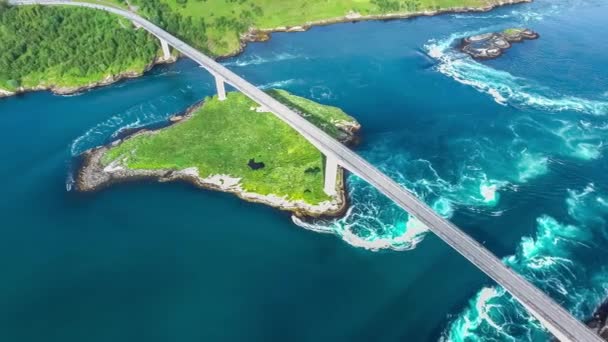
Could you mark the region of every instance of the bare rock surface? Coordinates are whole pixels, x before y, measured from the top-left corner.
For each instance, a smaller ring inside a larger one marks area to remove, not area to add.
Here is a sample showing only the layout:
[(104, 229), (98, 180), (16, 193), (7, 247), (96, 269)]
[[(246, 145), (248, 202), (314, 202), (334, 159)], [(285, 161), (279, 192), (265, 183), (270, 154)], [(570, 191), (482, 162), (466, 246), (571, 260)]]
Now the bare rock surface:
[(488, 33), (471, 36), (463, 38), (461, 44), (461, 50), (466, 53), (477, 59), (492, 59), (501, 56), (507, 49), (511, 48), (512, 43), (520, 42), (527, 40), (537, 39), (540, 36), (535, 32), (529, 29), (519, 28), (513, 28), (500, 32)]

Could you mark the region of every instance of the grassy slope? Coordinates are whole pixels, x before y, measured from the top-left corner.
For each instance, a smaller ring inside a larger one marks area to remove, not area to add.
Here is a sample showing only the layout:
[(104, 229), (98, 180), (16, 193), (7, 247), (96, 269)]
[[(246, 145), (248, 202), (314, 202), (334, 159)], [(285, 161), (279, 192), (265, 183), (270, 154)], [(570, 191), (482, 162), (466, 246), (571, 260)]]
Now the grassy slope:
[(295, 110), (308, 119), (312, 123), (321, 128), (326, 132), (336, 138), (340, 138), (343, 134), (336, 125), (342, 122), (351, 122), (354, 120), (340, 109), (340, 108), (322, 105), (316, 102), (297, 96), (291, 94), (283, 90), (270, 90), (268, 92), (271, 96)]
[[(244, 189), (254, 193), (284, 195), (293, 200), (301, 199), (313, 204), (329, 199), (323, 191), (323, 158), (320, 152), (306, 141), (303, 137), (271, 113), (260, 113), (250, 108), (258, 106), (241, 93), (228, 93), (228, 98), (225, 102), (218, 101), (216, 97), (207, 99), (203, 107), (195, 112), (192, 118), (184, 122), (176, 124), (152, 134), (140, 135), (125, 141), (107, 152), (102, 160), (106, 165), (115, 160), (123, 160), (127, 156), (126, 165), (133, 169), (167, 169), (180, 170), (191, 167), (197, 167), (201, 177), (219, 174), (227, 174), (234, 177), (242, 178), (241, 183)], [(309, 108), (313, 117), (330, 118), (337, 118), (350, 121), (355, 121), (337, 108), (317, 104), (308, 100), (280, 91), (285, 103), (289, 105), (291, 101), (297, 101), (301, 108)], [(252, 157), (257, 162), (265, 162), (265, 168), (253, 171), (247, 164)]]
[(525, 29), (521, 28), (509, 28), (503, 31), (503, 33), (507, 35), (515, 35), (520, 33)]
[[(267, 29), (276, 27), (301, 25), (308, 22), (344, 16), (350, 12), (357, 12), (363, 15), (369, 15), (393, 13), (401, 13), (461, 7), (482, 7), (500, 2), (496, 0), (207, 0), (201, 1), (189, 0), (184, 4), (180, 4), (178, 0), (159, 0), (168, 4), (171, 9), (184, 17), (203, 18), (207, 25), (207, 46), (198, 46), (210, 53), (216, 55), (223, 55), (233, 53), (239, 49), (239, 37), (241, 33), (230, 27), (221, 27), (217, 25), (218, 19), (222, 17), (240, 22), (244, 12), (254, 13), (249, 21), (251, 26), (262, 29)], [(256, 6), (262, 8), (262, 14), (255, 14), (252, 10)], [(130, 0), (134, 3), (147, 0)], [(119, 3), (125, 0), (113, 0)]]
[(0, 12), (0, 89), (13, 90), (19, 86), (30, 88), (40, 86), (78, 87), (102, 80), (109, 75), (115, 75), (128, 71), (141, 72), (156, 56), (158, 49), (156, 41), (143, 30), (135, 30), (129, 22), (104, 12), (80, 8), (45, 7), (29, 6), (16, 7)]

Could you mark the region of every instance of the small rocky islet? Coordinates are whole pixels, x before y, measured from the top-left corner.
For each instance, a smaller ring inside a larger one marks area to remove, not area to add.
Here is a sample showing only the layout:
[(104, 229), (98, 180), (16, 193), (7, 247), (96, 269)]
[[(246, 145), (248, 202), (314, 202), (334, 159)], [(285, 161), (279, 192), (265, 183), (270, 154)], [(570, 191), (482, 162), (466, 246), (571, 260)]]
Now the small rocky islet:
[(499, 32), (493, 32), (466, 37), (462, 39), (460, 47), (461, 51), (468, 54), (476, 59), (493, 59), (502, 55), (506, 49), (511, 48), (512, 43), (521, 42), (525, 40), (531, 40), (539, 38), (539, 34), (529, 29), (523, 28), (512, 28)]

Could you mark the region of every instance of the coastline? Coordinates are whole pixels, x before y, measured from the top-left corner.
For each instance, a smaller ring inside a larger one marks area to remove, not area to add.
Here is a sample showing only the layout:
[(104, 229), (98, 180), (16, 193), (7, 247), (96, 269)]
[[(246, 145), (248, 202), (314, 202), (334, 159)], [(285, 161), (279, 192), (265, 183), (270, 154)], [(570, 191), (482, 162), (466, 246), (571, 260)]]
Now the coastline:
[[(505, 0), (497, 3), (481, 7), (459, 7), (449, 8), (432, 11), (393, 13), (369, 15), (361, 15), (357, 13), (350, 13), (344, 16), (314, 21), (310, 21), (300, 25), (258, 29), (259, 28), (251, 28), (239, 37), (240, 42), (239, 46), (235, 51), (213, 57), (217, 60), (220, 60), (236, 56), (242, 53), (249, 42), (263, 42), (271, 39), (271, 34), (275, 32), (304, 32), (315, 26), (322, 26), (343, 23), (377, 20), (381, 21), (399, 19), (407, 19), (426, 16), (433, 16), (445, 14), (467, 13), (472, 12), (487, 12), (499, 7), (523, 3), (529, 3), (534, 0)], [(21, 88), (14, 92), (0, 88), (0, 99), (30, 92), (41, 91), (49, 91), (56, 95), (70, 95), (96, 88), (113, 84), (122, 80), (140, 77), (157, 65), (174, 63), (178, 60), (181, 54), (179, 54), (168, 59), (163, 59), (163, 57), (157, 57), (151, 62), (140, 72), (128, 71), (115, 75), (109, 75), (105, 79), (82, 86), (70, 87), (59, 87), (55, 85), (39, 86), (31, 88)]]
[[(160, 182), (183, 181), (202, 189), (212, 190), (231, 193), (244, 200), (249, 202), (262, 204), (285, 211), (289, 211), (299, 217), (342, 217), (348, 208), (344, 170), (339, 167), (336, 184), (337, 194), (332, 200), (323, 202), (313, 205), (300, 200), (291, 200), (272, 194), (265, 195), (247, 191), (240, 186), (240, 179), (222, 174), (212, 175), (202, 178), (195, 167), (179, 170), (162, 169), (158, 170), (140, 170), (128, 169), (115, 163), (104, 166), (101, 162), (101, 158), (110, 148), (119, 144), (123, 141), (144, 134), (153, 134), (172, 125), (177, 125), (186, 121), (192, 117), (194, 112), (202, 106), (204, 102), (200, 102), (188, 108), (185, 112), (173, 115), (169, 120), (168, 125), (155, 129), (142, 129), (110, 143), (102, 146), (85, 151), (81, 156), (82, 163), (76, 176), (76, 187), (79, 192), (95, 192), (117, 183), (140, 180), (152, 180)], [(356, 130), (352, 134), (353, 139), (344, 142), (348, 143), (354, 141)]]
[(352, 23), (377, 20), (382, 21), (401, 19), (409, 19), (419, 17), (426, 17), (447, 14), (469, 13), (480, 12), (488, 12), (499, 7), (533, 2), (533, 0), (505, 0), (497, 3), (480, 7), (455, 7), (431, 11), (429, 10), (414, 12), (392, 13), (368, 15), (361, 15), (358, 13), (350, 13), (344, 16), (307, 22), (303, 24), (292, 26), (283, 26), (272, 28), (252, 28), (247, 32), (241, 35), (240, 40), (241, 42), (240, 47), (237, 51), (216, 57), (219, 59), (227, 58), (236, 56), (243, 52), (249, 42), (263, 42), (271, 39), (271, 34), (277, 32), (304, 32), (316, 26), (324, 26), (343, 23)]
[(48, 91), (56, 95), (71, 95), (96, 88), (110, 85), (118, 82), (122, 80), (137, 78), (142, 76), (154, 67), (158, 65), (174, 63), (178, 58), (173, 55), (170, 59), (165, 59), (162, 57), (158, 57), (144, 67), (143, 71), (127, 71), (114, 75), (107, 75), (104, 79), (81, 86), (65, 87), (54, 85), (48, 85), (32, 87), (21, 87), (14, 92), (3, 89), (0, 88), (0, 99), (2, 98), (14, 96), (31, 92), (42, 91)]

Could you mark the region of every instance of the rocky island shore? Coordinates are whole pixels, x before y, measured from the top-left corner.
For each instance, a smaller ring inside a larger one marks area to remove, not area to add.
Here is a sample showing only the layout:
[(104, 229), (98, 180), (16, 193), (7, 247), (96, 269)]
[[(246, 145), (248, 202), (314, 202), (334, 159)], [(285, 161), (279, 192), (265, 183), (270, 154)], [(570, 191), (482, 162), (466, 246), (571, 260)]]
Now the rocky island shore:
[[(343, 170), (339, 170), (336, 187), (338, 195), (330, 197), (323, 192), (324, 164), (322, 155), (300, 135), (271, 113), (266, 112), (240, 93), (229, 93), (226, 101), (209, 98), (170, 119), (167, 127), (154, 130), (143, 129), (108, 145), (89, 150), (84, 153), (82, 166), (77, 176), (77, 189), (81, 191), (94, 191), (115, 183), (132, 180), (152, 179), (160, 182), (177, 181), (186, 181), (198, 187), (232, 193), (245, 200), (260, 203), (308, 217), (339, 216), (345, 212), (347, 204)], [(288, 105), (307, 119), (344, 143), (354, 143), (360, 126), (354, 119), (335, 107), (325, 106), (280, 90), (268, 92), (280, 101)]]
[(492, 59), (501, 56), (507, 49), (511, 48), (512, 43), (520, 42), (527, 40), (537, 39), (540, 36), (535, 32), (529, 29), (521, 28), (511, 28), (500, 32), (487, 33), (463, 38), (461, 44), (460, 49), (474, 58), (479, 59)]

